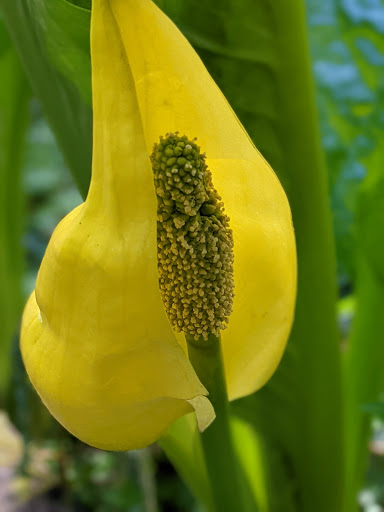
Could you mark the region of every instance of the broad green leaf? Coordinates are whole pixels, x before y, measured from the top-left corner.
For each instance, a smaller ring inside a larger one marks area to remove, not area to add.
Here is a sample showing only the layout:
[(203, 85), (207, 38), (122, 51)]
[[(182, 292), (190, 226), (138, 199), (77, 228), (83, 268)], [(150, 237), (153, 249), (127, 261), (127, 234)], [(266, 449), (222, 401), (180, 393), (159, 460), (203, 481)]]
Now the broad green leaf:
[[(292, 499), (297, 511), (339, 512), (341, 508), (343, 467), (342, 456), (340, 359), (335, 309), (335, 263), (327, 182), (322, 152), (320, 147), (306, 34), (306, 22), (301, 1), (285, 0), (272, 3), (265, 0), (227, 0), (219, 4), (213, 0), (203, 2), (162, 0), (160, 5), (175, 21), (193, 44), (262, 153), (269, 160), (282, 182), (290, 200), (297, 237), (299, 264), (298, 298), (295, 323), (287, 351), (279, 368), (269, 384), (254, 396), (235, 404), (238, 414), (249, 417), (249, 409), (254, 408), (253, 423), (282, 453), (279, 474), (285, 474), (284, 486), (296, 490)], [(274, 510), (286, 510), (287, 503), (279, 503)], [(275, 494), (282, 484), (276, 483)]]
[(36, 29), (43, 48), (46, 52), (50, 64), (58, 70), (69, 82), (73, 82), (81, 94), (83, 99), (88, 105), (92, 106), (90, 47), (90, 12), (82, 8), (78, 8), (67, 0), (55, 0), (57, 1), (32, 2), (31, 13), (36, 24)]
[(22, 273), (24, 269), (24, 253), (21, 242), (24, 213), (24, 194), (21, 187), (21, 176), (25, 131), (27, 126), (28, 114), (29, 87), (17, 57), (7, 36), (3, 23), (0, 18), (0, 181), (0, 406), (4, 404), (5, 395), (9, 381), (11, 361), (10, 346), (12, 337), (16, 333), (23, 300), (21, 285)]
[(90, 12), (64, 0), (52, 0), (48, 1), (32, 0), (28, 1), (22, 0), (0, 0), (0, 9), (34, 91), (41, 102), (46, 116), (55, 134), (67, 164), (83, 196), (85, 196), (88, 188), (91, 168), (92, 136), (92, 116), (90, 102), (89, 26), (90, 20)]

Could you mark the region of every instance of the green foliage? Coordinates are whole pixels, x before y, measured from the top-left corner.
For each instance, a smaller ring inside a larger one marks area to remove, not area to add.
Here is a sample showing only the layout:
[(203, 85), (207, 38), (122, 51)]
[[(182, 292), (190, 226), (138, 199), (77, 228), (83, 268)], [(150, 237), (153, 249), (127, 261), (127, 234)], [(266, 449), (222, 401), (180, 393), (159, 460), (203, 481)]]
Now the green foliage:
[(89, 10), (91, 9), (92, 0), (65, 0), (79, 7)]
[[(63, 0), (55, 0), (48, 2), (15, 0), (11, 2), (7, 0), (0, 0), (0, 7), (12, 38), (34, 92), (41, 102), (45, 113), (55, 134), (67, 164), (83, 196), (86, 195), (90, 178), (92, 138), (92, 116), (90, 104), (89, 27), (90, 16), (88, 11)], [(66, 78), (73, 75), (72, 80)]]
[(65, 477), (68, 487), (76, 502), (86, 505), (91, 510), (95, 512), (122, 512), (128, 510), (142, 511), (142, 494), (134, 473), (131, 459), (125, 454), (116, 454), (89, 449), (80, 444), (72, 444), (72, 452), (67, 452), (68, 459), (65, 469)]
[(384, 402), (379, 402), (375, 403), (370, 403), (363, 405), (362, 410), (367, 413), (373, 415), (378, 418), (382, 421), (384, 422)]
[(381, 78), (384, 64), (383, 24), (384, 6), (373, 3), (369, 5), (361, 1), (347, 0), (341, 3), (330, 1), (319, 4), (311, 10), (311, 32), (322, 117), (322, 125), (331, 179), (335, 227), (342, 284), (356, 287), (356, 315), (345, 357), (344, 373), (346, 476), (344, 511), (349, 512), (356, 510), (356, 495), (362, 484), (368, 456), (366, 448), (370, 432), (370, 418), (363, 404), (377, 400), (384, 387), (381, 362), (384, 356), (383, 344), (384, 334), (380, 317), (384, 295), (384, 252), (384, 219), (381, 206), (384, 199), (382, 141), (384, 123), (383, 112), (384, 85)]
[(207, 472), (203, 457), (199, 434), (194, 415), (188, 415), (177, 420), (167, 431), (162, 437), (159, 442), (160, 446), (166, 451), (167, 455), (181, 476), (187, 483), (195, 495), (201, 502), (205, 504), (208, 510), (212, 510), (213, 505), (210, 490), (208, 485)]
[(330, 182), (338, 258), (340, 283), (348, 287), (354, 279), (356, 241), (360, 239), (360, 233), (357, 238), (355, 224), (360, 184), (369, 169), (370, 173), (380, 167), (380, 146), (383, 123), (382, 107), (383, 85), (380, 79), (384, 62), (381, 19), (383, 15), (383, 6), (365, 5), (363, 1), (347, 0), (341, 3), (331, 0), (319, 2), (315, 0), (307, 0), (309, 11), (310, 34), (315, 73), (318, 89), (318, 99), (324, 147), (326, 151)]
[(370, 168), (370, 173), (364, 182), (359, 199), (359, 205), (357, 221), (357, 226), (359, 237), (360, 248), (368, 262), (377, 281), (384, 289), (384, 210), (383, 206), (384, 198), (384, 174), (381, 168), (377, 173), (374, 169)]
[(27, 125), (28, 113), (29, 88), (17, 57), (11, 45), (4, 26), (0, 18), (0, 73), (1, 77), (0, 86), (0, 273), (0, 405), (4, 401), (10, 373), (10, 344), (12, 337), (16, 332), (22, 307), (23, 298), (21, 290), (21, 282), (24, 265), (24, 252), (20, 242), (23, 228), (24, 196), (21, 186), (21, 176), (23, 157), (23, 148), (24, 136)]
[(54, 2), (34, 2), (33, 17), (36, 21), (37, 25), (36, 29), (51, 66), (55, 67), (69, 82), (73, 82), (81, 94), (82, 98), (87, 104), (92, 105), (91, 88), (91, 73), (89, 33), (90, 14), (87, 10), (78, 8), (65, 0), (58, 0)]

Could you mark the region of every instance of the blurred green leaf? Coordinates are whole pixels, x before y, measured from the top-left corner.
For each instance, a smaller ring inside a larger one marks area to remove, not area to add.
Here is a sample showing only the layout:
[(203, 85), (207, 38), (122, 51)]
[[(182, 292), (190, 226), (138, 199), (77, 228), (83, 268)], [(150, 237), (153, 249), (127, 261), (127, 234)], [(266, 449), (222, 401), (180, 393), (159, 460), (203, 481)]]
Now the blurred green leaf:
[[(271, 490), (268, 486), (268, 476), (265, 471), (265, 466), (264, 459), (266, 455), (262, 438), (258, 436), (251, 424), (237, 417), (233, 416), (231, 419), (231, 427), (235, 448), (243, 473), (247, 477), (241, 479), (242, 483), (248, 482), (249, 485), (244, 485), (244, 495), (247, 496), (247, 492), (252, 491), (252, 499), (247, 499), (246, 503), (257, 503), (259, 512), (269, 512), (271, 509)], [(289, 512), (288, 506), (285, 506), (285, 512)]]
[(384, 402), (379, 402), (375, 403), (365, 404), (362, 407), (362, 411), (379, 418), (383, 421), (384, 421)]
[[(345, 248), (339, 255), (349, 267), (350, 278), (355, 285), (356, 313), (349, 342), (345, 354), (345, 424), (346, 474), (344, 511), (349, 512), (357, 510), (357, 492), (361, 489), (368, 460), (367, 445), (370, 434), (370, 417), (363, 408), (366, 403), (375, 402), (384, 388), (384, 381), (382, 369), (384, 332), (381, 320), (381, 313), (384, 297), (384, 218), (381, 206), (384, 200), (384, 162), (382, 146), (384, 123), (384, 84), (382, 78), (384, 67), (384, 5), (379, 2), (365, 2), (361, 0), (344, 0), (340, 3), (332, 2), (334, 15), (337, 22), (337, 38), (318, 45), (322, 58), (317, 64), (317, 74), (321, 92), (327, 106), (326, 115), (338, 140), (337, 144), (340, 151), (342, 141), (342, 158), (330, 162), (335, 185), (333, 195), (336, 217), (336, 234), (347, 235), (342, 239), (339, 235), (338, 248)], [(330, 29), (323, 26), (323, 32)]]
[[(373, 170), (365, 180), (362, 187), (360, 196), (357, 222), (358, 226), (359, 240), (360, 248), (372, 269), (376, 279), (384, 289), (384, 185), (384, 168), (377, 174)], [(384, 153), (383, 155), (383, 165), (384, 163)]]
[(36, 30), (50, 64), (58, 70), (69, 82), (73, 82), (81, 94), (83, 99), (88, 105), (92, 106), (91, 75), (90, 48), (90, 11), (77, 7), (66, 0), (54, 0), (56, 1), (32, 2), (31, 13), (36, 24)]
[(198, 431), (194, 414), (190, 414), (180, 418), (176, 422), (175, 421), (158, 442), (180, 475), (186, 482), (194, 494), (206, 507), (208, 511), (214, 510), (211, 493), (208, 483), (208, 477), (200, 441), (200, 436)]
[(89, 36), (90, 12), (64, 0), (52, 0), (45, 2), (34, 0), (27, 2), (23, 0), (0, 0), (0, 8), (33, 89), (43, 106), (44, 112), (55, 134), (67, 164), (83, 196), (87, 194), (91, 169), (92, 137), (92, 120), (90, 87)]
[(10, 375), (11, 358), (10, 349), (11, 340), (16, 332), (23, 301), (21, 282), (24, 268), (24, 253), (21, 242), (24, 219), (24, 194), (21, 187), (21, 176), (23, 153), (28, 116), (29, 87), (17, 57), (9, 41), (4, 27), (0, 19), (0, 121), (0, 404), (4, 405), (3, 402)]
[(376, 144), (370, 133), (376, 99), (372, 88), (366, 81), (356, 61), (353, 48), (349, 44), (344, 29), (345, 23), (349, 23), (345, 16), (345, 9), (348, 4), (358, 6), (356, 0), (340, 2), (333, 0), (307, 0), (309, 10), (310, 36), (314, 70), (317, 84), (321, 126), (330, 179), (330, 185), (339, 270), (339, 280), (343, 292), (348, 291), (354, 279), (355, 269), (355, 252), (357, 240), (355, 230), (356, 210), (359, 187), (366, 173), (365, 158), (371, 154)]

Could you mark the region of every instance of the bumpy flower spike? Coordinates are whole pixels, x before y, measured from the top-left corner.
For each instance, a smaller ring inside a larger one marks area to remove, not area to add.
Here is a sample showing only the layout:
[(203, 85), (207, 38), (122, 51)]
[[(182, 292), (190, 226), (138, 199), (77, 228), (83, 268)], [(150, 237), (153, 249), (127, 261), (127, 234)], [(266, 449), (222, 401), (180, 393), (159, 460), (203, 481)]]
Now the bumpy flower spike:
[(209, 333), (219, 336), (221, 330), (225, 328), (232, 310), (233, 294), (233, 235), (220, 197), (213, 186), (210, 172), (195, 140), (191, 141), (187, 137), (176, 134), (169, 134), (156, 145), (151, 157), (158, 200), (158, 220), (157, 224), (159, 280), (162, 297), (169, 318), (175, 330), (193, 336), (196, 340), (201, 336), (206, 340)]

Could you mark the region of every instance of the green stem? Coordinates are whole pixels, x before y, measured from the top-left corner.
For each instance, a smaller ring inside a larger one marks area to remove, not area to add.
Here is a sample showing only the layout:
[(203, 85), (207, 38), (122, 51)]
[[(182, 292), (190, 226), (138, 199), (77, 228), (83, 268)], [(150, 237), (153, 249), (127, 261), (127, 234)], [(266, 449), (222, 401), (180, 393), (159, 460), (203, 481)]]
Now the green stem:
[(186, 336), (188, 347), (189, 358), (199, 378), (208, 391), (210, 400), (216, 412), (216, 419), (201, 435), (202, 447), (212, 490), (213, 499), (217, 512), (231, 512), (244, 510), (241, 503), (244, 490), (240, 477), (240, 471), (235, 453), (230, 427), (229, 406), (224, 371), (220, 339), (210, 334), (207, 340), (200, 339), (196, 341), (191, 336)]
[(384, 386), (384, 377), (382, 369), (382, 363), (384, 356), (384, 325), (381, 318), (384, 300), (384, 287), (380, 278), (375, 272), (364, 254), (359, 250), (357, 263), (357, 285), (356, 289), (357, 303), (357, 309), (347, 353), (345, 355), (345, 398), (346, 430), (345, 440), (346, 462), (345, 512), (354, 512), (358, 510), (357, 493), (362, 487), (369, 454), (367, 449), (370, 433), (371, 416), (362, 409), (364, 405), (377, 402)]

